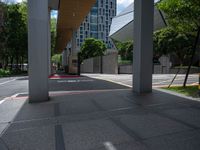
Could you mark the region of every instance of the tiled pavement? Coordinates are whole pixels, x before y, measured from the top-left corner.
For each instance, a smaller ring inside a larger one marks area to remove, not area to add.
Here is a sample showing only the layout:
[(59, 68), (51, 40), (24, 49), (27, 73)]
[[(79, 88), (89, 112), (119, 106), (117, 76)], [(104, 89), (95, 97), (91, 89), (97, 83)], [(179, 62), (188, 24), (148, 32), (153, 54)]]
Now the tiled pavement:
[[(0, 142), (0, 150), (57, 150), (200, 150), (200, 102), (185, 99), (157, 91), (155, 91), (151, 94), (143, 95), (142, 96), (134, 95), (131, 90), (126, 88), (122, 89), (106, 88), (106, 90), (102, 91), (67, 94), (52, 96), (51, 101), (38, 104), (30, 104), (26, 101), (15, 118), (12, 122), (8, 122), (9, 126), (2, 134)], [(17, 100), (9, 101), (3, 104), (14, 103), (21, 105), (24, 100)], [(0, 130), (2, 124), (0, 124)]]

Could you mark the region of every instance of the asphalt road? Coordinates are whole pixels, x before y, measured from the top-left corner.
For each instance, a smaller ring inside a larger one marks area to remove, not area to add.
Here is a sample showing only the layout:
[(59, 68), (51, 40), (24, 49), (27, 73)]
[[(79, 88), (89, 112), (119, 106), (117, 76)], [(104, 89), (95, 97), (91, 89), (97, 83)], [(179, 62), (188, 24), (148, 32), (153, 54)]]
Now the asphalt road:
[(26, 77), (11, 77), (9, 78), (0, 78), (0, 100), (4, 99), (4, 98), (12, 96), (18, 93), (25, 93), (23, 92), (27, 93), (28, 89), (28, 78)]
[[(117, 75), (99, 74), (83, 74), (86, 76), (93, 78), (105, 80), (113, 82), (118, 83), (132, 87), (132, 75), (123, 74)], [(155, 87), (159, 87), (168, 86), (171, 82), (175, 75), (173, 74), (162, 74), (160, 75), (153, 75), (153, 86)], [(192, 74), (194, 75), (189, 75), (187, 85), (189, 85), (198, 84), (199, 80), (199, 78), (198, 74)], [(183, 85), (185, 77), (185, 75), (178, 75), (172, 85)]]
[[(98, 74), (85, 74), (83, 75), (87, 77), (75, 78), (61, 79), (51, 80), (49, 81), (50, 85), (50, 91), (72, 91), (93, 90), (114, 89), (120, 89), (124, 88), (123, 86), (114, 84), (114, 83), (118, 83), (131, 87), (132, 85), (132, 76), (130, 75), (108, 75), (102, 74), (104, 75)], [(22, 93), (28, 93), (28, 77), (12, 77), (10, 78), (0, 78), (0, 101), (7, 97), (10, 97), (17, 94)], [(169, 84), (174, 76), (175, 75), (154, 75), (153, 78), (153, 83), (154, 87), (165, 86), (169, 85)], [(198, 84), (198, 75), (190, 75), (188, 80), (188, 84)], [(184, 75), (178, 75), (178, 76), (173, 85), (182, 85), (184, 79)], [(102, 81), (102, 80), (106, 80), (107, 81)]]

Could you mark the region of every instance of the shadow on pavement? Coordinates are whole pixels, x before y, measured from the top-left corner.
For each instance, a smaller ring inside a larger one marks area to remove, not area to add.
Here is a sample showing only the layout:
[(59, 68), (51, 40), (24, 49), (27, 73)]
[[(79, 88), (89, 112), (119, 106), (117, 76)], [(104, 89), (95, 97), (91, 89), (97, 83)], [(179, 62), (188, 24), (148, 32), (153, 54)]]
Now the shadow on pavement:
[[(117, 86), (99, 81), (93, 81), (98, 84), (97, 89), (101, 89), (101, 85), (108, 85), (103, 89), (112, 89), (107, 91), (78, 93), (55, 96), (51, 96), (51, 101), (37, 104), (30, 104), (26, 102), (2, 137), (3, 140), (8, 146), (10, 150), (33, 150), (37, 149), (44, 150), (107, 150), (112, 147), (117, 150), (191, 150), (200, 150), (200, 103), (196, 101), (192, 101), (157, 91), (152, 92), (154, 93), (139, 96), (132, 93), (131, 89), (111, 90), (119, 86)], [(84, 86), (89, 90), (93, 88), (93, 83), (88, 84), (84, 83), (88, 86)], [(83, 89), (78, 87), (73, 89)]]

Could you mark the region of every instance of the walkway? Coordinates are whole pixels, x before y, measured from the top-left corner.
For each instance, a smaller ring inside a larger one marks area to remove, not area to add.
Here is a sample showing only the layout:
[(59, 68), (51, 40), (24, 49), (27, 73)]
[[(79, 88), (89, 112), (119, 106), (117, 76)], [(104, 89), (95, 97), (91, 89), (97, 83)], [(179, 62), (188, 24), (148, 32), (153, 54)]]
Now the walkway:
[[(56, 79), (57, 87), (53, 79), (50, 81), (51, 89), (55, 92), (51, 92), (51, 101), (45, 103), (33, 104), (28, 104), (25, 97), (20, 96), (6, 101), (0, 106), (0, 121), (2, 118), (2, 108), (4, 108), (4, 115), (14, 109), (21, 109), (11, 122), (8, 122), (9, 126), (1, 135), (0, 146), (1, 150), (78, 150), (200, 150), (200, 102), (186, 99), (155, 91), (151, 94), (139, 96), (133, 94), (130, 88), (108, 82), (84, 77), (78, 78)], [(64, 92), (60, 91), (59, 84), (65, 89), (68, 87), (73, 88), (73, 91)], [(23, 101), (25, 101), (23, 106)]]

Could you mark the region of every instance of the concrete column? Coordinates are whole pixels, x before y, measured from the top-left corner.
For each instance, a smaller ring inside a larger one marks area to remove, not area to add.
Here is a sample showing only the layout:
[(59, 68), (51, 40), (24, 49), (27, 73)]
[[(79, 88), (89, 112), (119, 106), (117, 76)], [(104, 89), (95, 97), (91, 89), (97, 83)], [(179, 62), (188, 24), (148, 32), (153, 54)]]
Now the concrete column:
[(133, 91), (140, 94), (145, 93), (152, 92), (152, 63), (153, 55), (153, 26), (154, 6), (154, 0), (135, 0), (134, 5), (134, 42), (133, 63), (133, 73), (134, 71), (133, 80)]
[(48, 78), (49, 73), (48, 52), (49, 48), (48, 35), (48, 26), (49, 22), (48, 7), (48, 0), (28, 0), (28, 48), (29, 70), (29, 102), (38, 102), (47, 101), (49, 96), (48, 91)]
[(77, 53), (76, 46), (76, 31), (74, 29), (73, 31), (72, 44), (72, 55), (74, 56), (75, 54), (75, 57)]
[(48, 27), (48, 43), (49, 41), (48, 45), (49, 47), (48, 50), (49, 48), (48, 52), (48, 56), (49, 70), (49, 75), (53, 74), (52, 73), (51, 60), (51, 11), (49, 8), (48, 16), (49, 20)]

